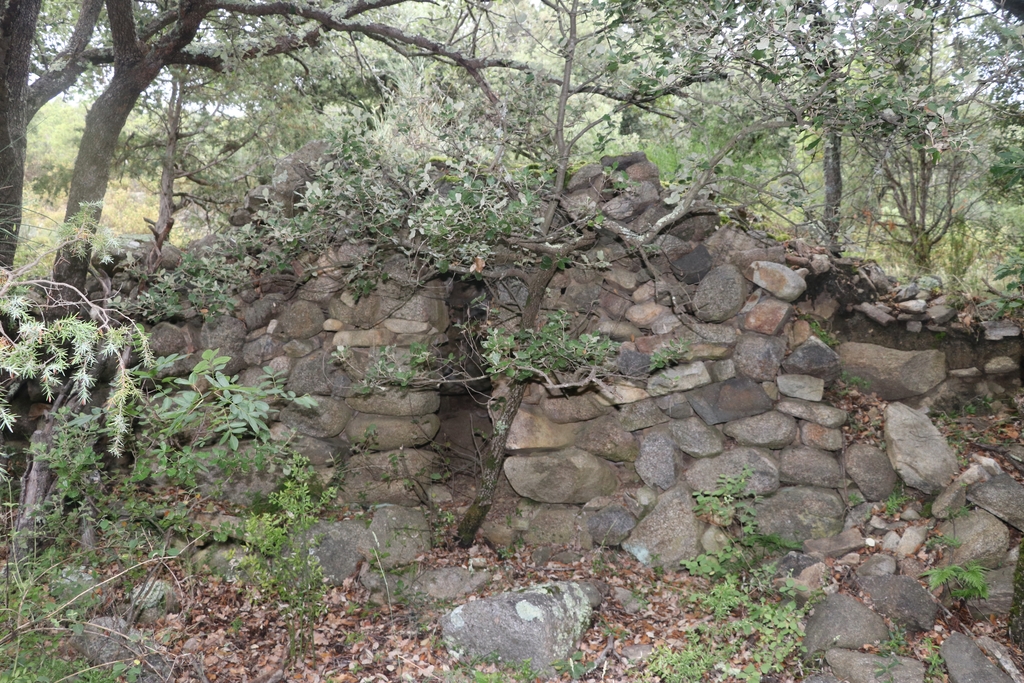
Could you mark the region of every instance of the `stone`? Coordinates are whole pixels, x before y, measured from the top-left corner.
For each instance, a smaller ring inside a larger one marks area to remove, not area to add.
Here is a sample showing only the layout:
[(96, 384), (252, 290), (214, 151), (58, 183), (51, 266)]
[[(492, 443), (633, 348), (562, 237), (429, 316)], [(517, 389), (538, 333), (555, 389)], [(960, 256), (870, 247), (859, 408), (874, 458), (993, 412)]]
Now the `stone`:
[(702, 242), (688, 253), (672, 261), (670, 265), (676, 276), (686, 284), (698, 284), (711, 270), (714, 264), (710, 253)]
[(312, 408), (302, 408), (293, 403), (284, 409), (279, 416), (279, 421), (286, 424), (300, 433), (316, 438), (328, 438), (338, 436), (345, 429), (352, 417), (353, 412), (343, 400), (322, 396), (314, 399), (316, 406)]
[(687, 400), (699, 416), (709, 424), (719, 424), (746, 417), (760, 414), (772, 409), (772, 401), (759, 384), (747, 378), (735, 378), (723, 382), (713, 383), (686, 393)]
[(280, 294), (271, 294), (253, 302), (251, 305), (247, 306), (244, 312), (244, 320), (246, 328), (250, 331), (253, 331), (263, 327), (278, 314), (283, 311), (287, 303), (282, 299)]
[(345, 437), (335, 438), (318, 438), (301, 433), (286, 424), (279, 422), (272, 425), (270, 431), (271, 440), (282, 446), (286, 445), (290, 449), (308, 459), (313, 467), (332, 467), (343, 461), (350, 451), (350, 445)]
[(269, 361), (285, 353), (283, 343), (272, 335), (262, 335), (256, 339), (247, 343), (243, 346), (242, 353), (243, 359), (247, 365), (257, 367), (261, 367)]
[(807, 654), (812, 655), (835, 647), (854, 648), (875, 644), (888, 640), (889, 633), (883, 619), (860, 601), (846, 594), (837, 593), (827, 595), (823, 601), (815, 606), (807, 621), (803, 643)]
[(418, 509), (398, 506), (385, 506), (377, 509), (374, 513), (373, 519), (368, 529), (372, 541), (370, 557), (373, 563), (386, 570), (411, 564), (430, 549), (430, 528), (422, 511)]
[(698, 362), (672, 367), (661, 371), (651, 377), (647, 384), (647, 390), (650, 396), (660, 396), (672, 393), (688, 391), (711, 383), (711, 378), (704, 363), (699, 361)]
[(872, 344), (848, 342), (840, 345), (839, 354), (843, 368), (846, 372), (867, 382), (868, 390), (877, 394), (880, 399), (894, 401), (924, 394), (942, 382), (946, 376), (945, 354), (937, 350), (915, 351), (901, 351)]
[(323, 311), (319, 305), (310, 301), (294, 300), (286, 304), (277, 319), (279, 324), (274, 332), (288, 339), (307, 339), (322, 331), (325, 318)]
[(616, 366), (620, 373), (627, 377), (644, 377), (649, 374), (651, 361), (651, 356), (645, 353), (641, 353), (632, 349), (625, 348), (625, 344), (622, 345), (616, 360)]
[(616, 488), (616, 473), (610, 464), (578, 448), (571, 448), (556, 452), (525, 456), (519, 455), (506, 457), (504, 471), (512, 488), (520, 495), (539, 502), (565, 504), (583, 504), (599, 496), (610, 495)]
[(981, 324), (985, 332), (985, 339), (991, 341), (998, 341), (1004, 339), (1016, 337), (1021, 335), (1021, 327), (1007, 320), (994, 320), (990, 321), (983, 321)]
[(564, 545), (571, 544), (578, 534), (577, 530), (580, 521), (580, 511), (578, 507), (571, 505), (540, 505), (534, 512), (528, 523), (528, 527), (523, 535), (523, 541), (529, 546)]
[(745, 469), (749, 469), (751, 473), (745, 488), (746, 494), (763, 495), (774, 492), (779, 486), (779, 473), (777, 465), (766, 450), (747, 447), (738, 447), (723, 453), (716, 457), (699, 460), (691, 465), (684, 473), (684, 478), (689, 486), (695, 490), (709, 492), (719, 488), (722, 477), (735, 478), (742, 476)]
[(137, 661), (141, 664), (139, 674), (136, 680), (140, 683), (157, 683), (170, 679), (174, 663), (159, 653), (155, 643), (151, 642), (120, 617), (97, 617), (82, 625), (80, 632), (71, 637), (71, 646), (94, 666), (99, 667), (122, 661), (133, 662)]
[(1019, 530), (1024, 530), (1024, 488), (1011, 476), (1007, 474), (1000, 474), (990, 479), (968, 486), (967, 493), (967, 499), (975, 504), (991, 513)]
[(178, 613), (182, 607), (176, 590), (172, 584), (168, 581), (151, 577), (134, 587), (129, 594), (129, 599), (133, 609), (137, 610), (137, 623), (146, 624), (152, 624), (169, 614)]
[(956, 479), (937, 496), (933, 502), (932, 509), (932, 515), (938, 519), (946, 519), (965, 506), (967, 502), (966, 495), (966, 485), (962, 484), (959, 477)]
[(503, 663), (519, 665), (529, 662), (531, 668), (548, 677), (555, 675), (553, 663), (570, 658), (583, 634), (589, 626), (592, 610), (587, 594), (577, 583), (556, 582), (487, 597), (461, 605), (441, 618), (442, 641), (454, 656), (478, 659), (493, 658)]
[(578, 395), (546, 399), (541, 402), (541, 408), (545, 417), (556, 424), (568, 424), (593, 420), (609, 413), (610, 407), (600, 404), (592, 393), (587, 393)]
[(1020, 364), (1013, 359), (1007, 356), (999, 356), (991, 359), (984, 364), (984, 370), (985, 374), (995, 374), (1018, 373), (1020, 370)]
[(716, 429), (707, 425), (700, 418), (692, 417), (673, 422), (668, 429), (672, 441), (685, 453), (695, 458), (706, 458), (718, 455), (724, 450), (724, 441), (721, 433)]
[(523, 405), (517, 413), (510, 428), (506, 444), (507, 450), (521, 453), (545, 450), (555, 450), (571, 446), (575, 443), (578, 430), (576, 424), (560, 424), (553, 421), (535, 409)]
[(897, 564), (895, 558), (890, 555), (877, 553), (870, 556), (857, 570), (858, 577), (866, 577), (887, 576), (895, 574), (897, 570)]
[(825, 385), (824, 380), (810, 375), (792, 374), (781, 374), (775, 379), (780, 395), (813, 402), (822, 401)]
[(329, 585), (340, 586), (345, 580), (355, 574), (361, 562), (372, 557), (373, 539), (369, 530), (363, 522), (354, 520), (332, 521), (322, 520), (311, 526), (309, 533), (314, 542), (310, 553), (317, 558), (323, 571), (324, 579)]
[(897, 306), (901, 312), (915, 314), (920, 313), (924, 313), (927, 307), (927, 302), (919, 299), (913, 299), (915, 300), (906, 301), (898, 303)]
[(658, 397), (655, 400), (659, 409), (663, 411), (665, 415), (671, 419), (685, 419), (693, 416), (694, 413), (684, 394), (679, 393)]
[(949, 677), (950, 683), (1012, 683), (1012, 679), (987, 658), (972, 638), (959, 632), (953, 632), (943, 643), (940, 649)]
[(1010, 540), (1009, 531), (1006, 526), (993, 515), (983, 510), (977, 509), (969, 512), (966, 516), (949, 520), (939, 525), (938, 532), (947, 539), (954, 539), (958, 543), (946, 560), (946, 564), (965, 565), (970, 562), (976, 562), (990, 569), (998, 567), (1003, 563)]
[(651, 301), (630, 307), (626, 312), (626, 318), (631, 322), (641, 328), (649, 328), (654, 321), (667, 314), (671, 314), (671, 309)]
[(401, 417), (420, 416), (437, 412), (440, 404), (440, 397), (437, 392), (427, 391), (410, 391), (390, 388), (384, 391), (367, 394), (358, 394), (348, 398), (344, 401), (350, 408), (359, 412)]
[(566, 189), (567, 193), (572, 193), (586, 189), (596, 189), (599, 193), (603, 188), (605, 177), (602, 166), (596, 163), (592, 163), (584, 166), (577, 170), (570, 178), (567, 182)]
[(747, 283), (740, 270), (733, 265), (727, 264), (712, 269), (701, 281), (693, 298), (693, 304), (697, 318), (705, 322), (719, 322), (729, 319), (739, 312), (747, 298)]
[(841, 363), (839, 354), (815, 336), (811, 335), (808, 339), (796, 347), (790, 355), (781, 364), (786, 373), (807, 375), (822, 379), (826, 384), (830, 383), (839, 377), (841, 373)]
[(846, 505), (836, 492), (829, 489), (805, 486), (782, 487), (772, 497), (761, 500), (755, 505), (760, 533), (777, 534), (787, 540), (800, 543), (811, 538), (826, 538), (842, 532)]
[(429, 443), (439, 430), (440, 422), (436, 414), (413, 417), (397, 417), (368, 414), (357, 414), (351, 419), (346, 427), (345, 432), (352, 443), (364, 444), (366, 448), (379, 451), (387, 451), (407, 447), (412, 447)]
[(743, 326), (746, 330), (764, 335), (773, 336), (779, 334), (787, 322), (792, 318), (794, 310), (791, 305), (771, 297), (767, 297), (762, 299), (747, 312), (743, 320)]
[(915, 579), (909, 576), (879, 576), (877, 577), (861, 577), (859, 582), (862, 589), (870, 597), (876, 611), (889, 618), (896, 624), (910, 632), (931, 630), (934, 625), (938, 606), (930, 593)]
[(219, 355), (231, 358), (221, 372), (229, 376), (236, 374), (242, 370), (245, 364), (242, 351), (246, 337), (246, 327), (244, 322), (229, 316), (224, 315), (207, 319), (200, 330), (199, 345), (201, 349), (215, 349), (219, 351)]
[(643, 388), (632, 386), (628, 384), (612, 383), (607, 383), (600, 391), (598, 400), (602, 401), (608, 405), (620, 405), (627, 404), (650, 398), (650, 394)]
[(396, 335), (385, 328), (377, 328), (365, 330), (356, 329), (350, 330), (342, 330), (335, 333), (332, 339), (332, 346), (337, 347), (366, 348), (379, 347), (393, 345), (396, 341)]
[(659, 495), (655, 507), (640, 521), (627, 540), (621, 542), (621, 547), (643, 564), (671, 570), (677, 570), (681, 561), (695, 558), (703, 552), (701, 541), (705, 526), (693, 514), (693, 498), (685, 487), (678, 486)]
[(419, 493), (432, 483), (431, 475), (434, 471), (434, 464), (437, 456), (434, 451), (407, 448), (399, 450), (380, 452), (364, 452), (353, 455), (345, 464), (344, 482), (339, 493), (339, 498), (342, 502), (368, 505), (383, 504), (414, 506), (423, 504)]
[(950, 321), (957, 316), (957, 311), (952, 307), (944, 305), (931, 305), (926, 311), (928, 318), (935, 324), (942, 325)]
[(617, 546), (625, 540), (638, 523), (636, 519), (624, 506), (617, 504), (612, 504), (587, 516), (587, 528), (594, 543), (601, 546)]
[[(894, 551), (897, 557), (906, 557), (918, 554), (918, 552), (925, 544), (925, 540), (928, 539), (928, 526), (907, 526), (903, 531), (903, 535), (897, 544)], [(908, 515), (912, 510), (905, 510)]]
[(834, 648), (826, 651), (826, 660), (837, 677), (849, 683), (924, 683), (925, 668), (922, 663), (910, 658), (892, 655), (884, 656), (862, 653), (844, 649)]
[(179, 327), (167, 322), (160, 322), (149, 331), (149, 341), (150, 349), (156, 358), (169, 356), (186, 352), (187, 344), (185, 334)]
[(737, 441), (742, 446), (755, 446), (773, 449), (780, 449), (792, 443), (796, 436), (797, 430), (796, 420), (790, 416), (774, 411), (769, 411), (760, 415), (745, 418), (727, 423), (723, 428), (723, 432)]
[(806, 280), (784, 265), (768, 261), (754, 261), (749, 268), (749, 279), (757, 285), (765, 289), (782, 301), (791, 302), (798, 298), (806, 289)]
[(839, 463), (834, 455), (817, 449), (805, 446), (792, 446), (782, 450), (779, 456), (779, 478), (782, 483), (830, 488), (840, 488), (843, 483), (843, 473)]
[(669, 418), (658, 406), (655, 398), (622, 406), (618, 413), (618, 421), (626, 431), (633, 432), (667, 422)]
[(844, 440), (842, 432), (838, 429), (827, 428), (812, 422), (803, 421), (800, 425), (800, 437), (803, 444), (810, 447), (828, 451), (838, 451), (843, 448)]
[(864, 539), (856, 528), (850, 528), (833, 537), (821, 539), (809, 539), (803, 542), (803, 551), (808, 554), (816, 554), (826, 557), (838, 558), (864, 547)]
[(743, 272), (749, 275), (751, 266), (758, 261), (780, 264), (784, 264), (786, 260), (785, 248), (782, 246), (776, 246), (772, 247), (762, 247), (740, 251), (730, 254), (729, 261), (735, 265)]
[(639, 455), (634, 464), (636, 472), (645, 483), (652, 488), (663, 490), (671, 489), (675, 484), (677, 476), (676, 471), (677, 464), (676, 445), (671, 437), (665, 430), (653, 430), (644, 436), (640, 449)]
[(871, 501), (883, 500), (891, 494), (895, 487), (898, 477), (888, 457), (879, 448), (866, 444), (851, 444), (844, 453), (844, 464), (846, 473), (854, 482), (866, 500)]
[(751, 333), (746, 333), (741, 336), (737, 343), (733, 358), (738, 373), (756, 381), (774, 381), (787, 349), (786, 341), (781, 337), (772, 337)]
[(710, 374), (713, 382), (721, 382), (736, 377), (735, 363), (730, 359), (726, 359), (708, 364)]
[(1009, 566), (989, 571), (985, 575), (985, 580), (988, 586), (988, 597), (984, 599), (972, 599), (967, 601), (967, 605), (971, 613), (977, 618), (1008, 615), (1012, 606), (1013, 594), (1013, 582), (1016, 562)]
[(731, 537), (720, 528), (709, 524), (701, 538), (701, 545), (706, 553), (715, 554), (723, 551), (730, 547), (733, 541)]
[(884, 411), (885, 421), (884, 431), (887, 454), (893, 467), (906, 484), (927, 493), (939, 493), (960, 470), (955, 455), (943, 436), (926, 415), (901, 403), (890, 403)]
[(304, 394), (323, 395), (337, 395), (339, 388), (350, 384), (345, 375), (336, 368), (332, 359), (328, 353), (323, 350), (318, 350), (295, 361), (295, 365), (290, 373), (286, 389), (300, 395)]
[(852, 307), (856, 310), (862, 313), (871, 320), (883, 326), (887, 326), (896, 320), (896, 319), (878, 306), (866, 302), (862, 302)]
[(639, 453), (639, 444), (634, 436), (623, 428), (614, 415), (608, 415), (584, 423), (580, 423), (578, 435), (575, 442), (575, 446), (597, 456), (613, 462), (632, 462), (636, 460)]
[(796, 399), (783, 399), (776, 404), (775, 409), (785, 414), (830, 428), (840, 428), (846, 423), (848, 416), (846, 411), (821, 403), (814, 403)]

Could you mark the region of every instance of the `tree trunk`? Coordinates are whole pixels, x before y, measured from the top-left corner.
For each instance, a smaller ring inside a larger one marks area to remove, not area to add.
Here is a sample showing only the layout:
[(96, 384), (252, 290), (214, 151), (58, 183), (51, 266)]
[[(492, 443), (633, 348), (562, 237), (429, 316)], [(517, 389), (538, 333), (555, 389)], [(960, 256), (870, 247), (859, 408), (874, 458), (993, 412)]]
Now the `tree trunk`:
[[(101, 214), (101, 206), (109, 181), (111, 167), (120, 134), (141, 93), (151, 84), (161, 67), (145, 65), (120, 75), (116, 74), (107, 88), (90, 108), (75, 164), (68, 199), (65, 220), (72, 220), (86, 204), (96, 203), (88, 212), (88, 218), (98, 220)], [(53, 280), (83, 292), (91, 254), (87, 245), (70, 245), (61, 248), (54, 261)]]
[[(473, 545), (477, 531), (485, 519), (493, 503), (493, 497), (501, 476), (506, 455), (505, 448), (511, 426), (519, 410), (528, 382), (512, 380), (501, 411), (493, 426), (491, 439), (488, 444), (483, 458), (479, 489), (476, 498), (460, 522), (456, 535), (460, 547), (467, 548)], [(519, 328), (525, 331), (534, 330), (546, 289), (555, 272), (553, 266), (547, 270), (538, 270), (529, 285), (527, 300)]]
[[(22, 485), (11, 547), (16, 562), (34, 555), (38, 548), (39, 542), (38, 530), (44, 510), (44, 505), (50, 496), (51, 490), (55, 482), (52, 471), (46, 461), (40, 459), (39, 455), (48, 451), (52, 448), (53, 426), (57, 403), (44, 419), (44, 423), (32, 436), (31, 461), (22, 478)], [(63, 398), (57, 398), (59, 403)]]
[(823, 165), (825, 200), (823, 215), (823, 223), (829, 248), (835, 251), (839, 249), (840, 219), (842, 192), (841, 153), (841, 137), (836, 131), (829, 131), (826, 135), (823, 158)]
[(42, 0), (9, 0), (0, 4), (2, 11), (0, 18), (0, 269), (12, 268), (22, 220), (22, 209), (28, 115), (27, 103), (28, 81), (33, 43)]

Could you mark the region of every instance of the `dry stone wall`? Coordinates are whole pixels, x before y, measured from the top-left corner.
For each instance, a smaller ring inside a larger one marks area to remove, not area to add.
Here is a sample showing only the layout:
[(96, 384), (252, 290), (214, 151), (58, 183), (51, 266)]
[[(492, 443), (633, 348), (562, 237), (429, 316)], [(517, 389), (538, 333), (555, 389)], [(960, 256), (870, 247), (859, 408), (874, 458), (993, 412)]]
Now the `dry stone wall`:
[[(893, 283), (874, 266), (840, 259), (798, 241), (781, 244), (763, 234), (723, 225), (716, 207), (702, 204), (656, 239), (646, 261), (629, 253), (614, 234), (643, 234), (667, 212), (656, 167), (639, 153), (584, 166), (572, 177), (565, 206), (578, 213), (599, 210), (616, 229), (604, 230), (591, 260), (612, 263), (606, 270), (569, 268), (554, 275), (543, 310), (569, 312), (581, 330), (601, 333), (621, 344), (614, 367), (598, 387), (570, 394), (531, 384), (508, 438), (507, 484), (521, 499), (515, 514), (487, 520), (482, 533), (494, 544), (505, 545), (521, 537), (532, 544), (619, 545), (645, 563), (668, 567), (727, 543), (722, 530), (731, 520), (696, 515), (694, 493), (716, 490), (723, 477), (747, 477), (747, 490), (761, 497), (756, 511), (761, 530), (797, 542), (835, 537), (845, 530), (850, 497), (876, 502), (888, 496), (899, 479), (925, 492), (956, 497), (957, 463), (922, 408), (977, 394), (1008, 398), (1020, 387), (1020, 329), (1002, 321), (985, 324), (973, 356), (957, 351), (955, 364), (932, 342), (944, 334), (966, 336), (956, 312), (930, 289), (891, 291)], [(316, 398), (316, 409), (280, 405), (272, 435), (307, 456), (324, 478), (343, 479), (343, 502), (414, 507), (449, 495), (431, 482), (440, 465), (435, 435), (465, 431), (465, 424), (441, 426), (448, 414), (462, 422), (465, 413), (440, 411), (443, 387), (361, 393), (354, 387), (379, 364), (404, 365), (414, 344), (438, 348), (450, 343), (450, 319), (467, 311), (452, 302), (452, 279), (407, 285), (397, 276), (359, 297), (345, 285), (366, 247), (342, 242), (309, 266), (316, 275), (291, 292), (241, 292), (236, 315), (153, 327), (153, 351), (183, 356), (167, 372), (186, 375), (203, 349), (216, 348), (233, 359), (227, 369), (247, 383), (257, 382), (266, 366), (285, 379), (287, 389)], [(891, 403), (886, 412), (886, 452), (869, 445), (847, 445), (842, 430), (848, 415), (823, 400), (824, 392), (845, 370)], [(284, 184), (258, 196), (291, 196), (316, 162), (301, 153), (299, 170), (278, 173)], [(273, 477), (247, 476), (226, 489), (235, 500), (273, 488)], [(812, 333), (812, 324), (862, 330), (835, 350)], [(894, 327), (918, 340), (901, 350), (864, 342), (891, 338)], [(682, 351), (680, 362), (651, 372), (652, 360), (669, 350)], [(995, 516), (1020, 529), (1016, 510), (1004, 510)], [(511, 300), (523, 286), (511, 279), (501, 291)], [(495, 302), (470, 298), (482, 318)], [(235, 221), (251, 219), (256, 194)], [(344, 364), (334, 357), (338, 346), (347, 349)], [(384, 265), (401, 272), (401, 256)]]

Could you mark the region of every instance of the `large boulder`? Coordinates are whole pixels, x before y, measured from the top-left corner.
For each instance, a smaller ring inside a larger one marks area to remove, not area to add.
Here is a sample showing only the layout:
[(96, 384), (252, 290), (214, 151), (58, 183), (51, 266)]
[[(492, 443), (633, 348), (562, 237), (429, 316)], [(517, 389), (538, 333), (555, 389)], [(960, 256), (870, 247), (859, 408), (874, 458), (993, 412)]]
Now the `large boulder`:
[(840, 357), (837, 353), (817, 337), (812, 335), (803, 343), (798, 346), (783, 363), (782, 367), (787, 373), (807, 375), (819, 378), (829, 383), (838, 378), (841, 373)]
[(772, 401), (765, 392), (761, 385), (747, 378), (737, 378), (715, 383), (687, 392), (685, 396), (695, 412), (708, 424), (719, 424), (746, 417), (760, 414), (772, 409)]
[(826, 652), (826, 660), (838, 678), (849, 683), (924, 683), (925, 666), (920, 662), (907, 657), (890, 655), (884, 656), (863, 653), (834, 647)]
[(433, 451), (407, 448), (398, 450), (382, 452), (363, 452), (352, 456), (345, 465), (345, 477), (338, 496), (343, 502), (365, 504), (387, 504), (413, 506), (423, 503), (422, 496), (432, 481), (431, 476), (436, 455)]
[(813, 486), (828, 488), (840, 488), (843, 483), (843, 473), (839, 463), (834, 455), (821, 450), (805, 446), (793, 446), (785, 449), (779, 454), (779, 478), (783, 483)]
[(779, 488), (779, 472), (778, 467), (767, 450), (748, 447), (738, 447), (712, 458), (702, 459), (692, 464), (683, 475), (691, 489), (708, 492), (713, 491), (720, 487), (723, 478), (740, 478), (746, 470), (750, 472), (750, 476), (746, 483), (745, 493), (759, 495), (771, 493)]
[(411, 417), (397, 417), (368, 414), (357, 414), (347, 424), (345, 432), (352, 443), (363, 443), (367, 449), (382, 451), (413, 447), (427, 444), (438, 432), (440, 425), (439, 417), (434, 414)]
[(218, 350), (218, 355), (230, 358), (222, 371), (227, 375), (236, 374), (244, 368), (243, 349), (246, 338), (246, 327), (243, 321), (226, 315), (222, 315), (207, 320), (203, 325), (200, 332), (200, 348), (205, 349), (213, 349)]
[(633, 434), (625, 430), (615, 416), (609, 415), (581, 424), (575, 445), (579, 448), (604, 459), (614, 462), (632, 462), (636, 460), (639, 453), (639, 444)]
[(733, 359), (737, 372), (751, 379), (762, 382), (775, 380), (781, 363), (785, 355), (787, 348), (785, 339), (776, 336), (772, 337), (753, 333), (747, 333), (742, 335), (737, 343)]
[(948, 672), (950, 683), (1011, 683), (1011, 678), (988, 659), (971, 637), (960, 633), (953, 632), (943, 643), (940, 650)]
[(523, 406), (517, 413), (510, 428), (505, 448), (510, 452), (523, 453), (564, 448), (574, 445), (578, 432), (577, 424), (564, 424), (555, 422), (540, 411), (532, 407)]
[(995, 568), (1001, 565), (1005, 560), (1010, 538), (1008, 529), (999, 519), (984, 510), (976, 509), (961, 518), (950, 519), (939, 525), (938, 531), (944, 538), (955, 539), (959, 542), (953, 550), (948, 560), (949, 564), (964, 565), (970, 562), (977, 562), (988, 568)]
[(787, 540), (801, 543), (812, 538), (826, 538), (840, 533), (843, 529), (846, 506), (838, 494), (830, 489), (806, 486), (782, 487), (774, 495), (759, 502), (755, 506), (759, 531), (765, 534), (776, 534)]
[(1000, 474), (986, 481), (977, 483), (968, 488), (967, 499), (983, 508), (1019, 530), (1024, 530), (1024, 488), (1012, 476), (1005, 474)]
[(891, 403), (884, 411), (885, 422), (884, 431), (887, 454), (893, 467), (906, 484), (927, 493), (939, 493), (959, 471), (956, 457), (943, 436), (926, 415), (901, 403)]
[(667, 431), (674, 443), (685, 453), (695, 458), (706, 458), (718, 455), (724, 450), (724, 439), (719, 430), (706, 424), (698, 416), (674, 421), (668, 426)]
[(838, 349), (843, 369), (850, 375), (866, 381), (869, 390), (875, 392), (880, 399), (891, 401), (917, 396), (925, 393), (942, 382), (946, 376), (945, 354), (937, 350), (913, 351), (901, 351), (872, 344), (849, 342), (840, 345)]
[(719, 322), (729, 319), (738, 313), (746, 301), (748, 289), (747, 281), (736, 265), (727, 264), (712, 269), (701, 281), (692, 299), (697, 318), (706, 322)]
[(520, 591), (505, 593), (467, 603), (456, 608), (444, 616), (441, 622), (442, 636), (447, 649), (458, 657), (483, 658), (493, 657), (502, 662), (513, 664), (529, 663), (532, 668), (547, 676), (554, 676), (553, 662), (570, 658), (590, 622), (592, 611), (589, 599), (578, 583), (557, 582), (537, 586)]
[(319, 561), (326, 582), (331, 585), (341, 585), (345, 580), (356, 573), (360, 563), (370, 556), (373, 540), (369, 530), (363, 522), (353, 520), (333, 521), (324, 520), (317, 523), (309, 531), (314, 546), (310, 552)]
[(690, 493), (684, 486), (678, 486), (659, 495), (655, 508), (642, 519), (621, 547), (645, 565), (673, 570), (678, 568), (681, 561), (695, 558), (703, 552), (701, 537), (704, 531), (704, 525), (693, 513), (694, 502)]
[(875, 644), (888, 640), (889, 632), (883, 619), (860, 601), (846, 594), (837, 593), (826, 596), (823, 602), (816, 605), (807, 621), (805, 630), (804, 645), (808, 656), (836, 647), (848, 648), (852, 649)]
[(613, 467), (608, 463), (581, 449), (570, 448), (561, 451), (533, 455), (511, 456), (505, 459), (504, 471), (512, 487), (519, 495), (539, 502), (565, 504), (582, 504), (600, 496), (610, 495), (616, 489), (616, 476)]
[(869, 595), (876, 610), (890, 619), (896, 624), (909, 631), (927, 631), (933, 628), (938, 605), (927, 590), (912, 576), (895, 576), (863, 577), (860, 580), (861, 589)]
[(891, 494), (898, 480), (897, 475), (885, 453), (870, 444), (851, 444), (842, 455), (847, 475), (854, 481), (866, 500), (871, 501), (883, 500)]
[(369, 557), (375, 565), (387, 570), (413, 563), (417, 557), (430, 549), (430, 528), (424, 515), (420, 509), (395, 506), (385, 506), (377, 509), (368, 530), (373, 541)]
[(725, 434), (735, 439), (740, 445), (751, 446), (757, 446), (772, 449), (779, 449), (792, 443), (797, 433), (796, 419), (773, 410), (759, 415), (745, 418), (727, 423), (723, 428)]

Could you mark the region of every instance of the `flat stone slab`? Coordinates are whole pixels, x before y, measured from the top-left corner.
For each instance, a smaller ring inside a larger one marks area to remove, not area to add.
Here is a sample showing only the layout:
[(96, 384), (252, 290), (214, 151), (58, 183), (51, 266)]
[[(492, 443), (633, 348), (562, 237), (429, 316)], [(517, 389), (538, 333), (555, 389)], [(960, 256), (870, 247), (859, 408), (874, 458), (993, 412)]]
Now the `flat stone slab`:
[(814, 607), (805, 629), (804, 645), (809, 656), (835, 647), (856, 648), (885, 641), (889, 638), (889, 632), (882, 618), (861, 602), (849, 595), (838, 593), (826, 596), (825, 600)]
[(887, 454), (894, 469), (906, 484), (927, 493), (939, 493), (960, 470), (955, 455), (943, 436), (934, 425), (927, 415), (900, 403), (890, 403), (884, 411), (885, 421), (884, 432)]
[(925, 666), (920, 662), (906, 657), (890, 656), (886, 657), (837, 648), (826, 651), (826, 660), (838, 677), (848, 683), (924, 683)]
[(750, 379), (737, 377), (723, 382), (714, 383), (686, 393), (687, 400), (699, 416), (708, 424), (719, 424), (742, 418), (760, 414), (772, 409), (772, 401), (759, 384)]
[(998, 517), (1019, 530), (1024, 530), (1024, 488), (1008, 474), (1000, 474), (985, 482), (980, 482), (968, 488), (967, 499)]
[(945, 354), (937, 350), (913, 351), (901, 351), (872, 344), (850, 342), (839, 345), (839, 353), (843, 370), (867, 382), (869, 390), (875, 392), (882, 400), (898, 400), (924, 394), (944, 380), (946, 376)]
[(950, 683), (1012, 683), (1012, 679), (988, 659), (978, 646), (973, 639), (961, 633), (953, 633), (943, 642), (940, 652), (945, 661)]

